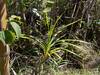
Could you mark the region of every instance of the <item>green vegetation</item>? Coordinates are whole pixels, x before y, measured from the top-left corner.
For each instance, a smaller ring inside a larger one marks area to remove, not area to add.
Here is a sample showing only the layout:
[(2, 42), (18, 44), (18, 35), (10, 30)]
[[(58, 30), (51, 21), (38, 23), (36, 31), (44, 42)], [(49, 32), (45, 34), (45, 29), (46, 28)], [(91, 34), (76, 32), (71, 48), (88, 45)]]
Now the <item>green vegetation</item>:
[[(99, 75), (100, 69), (100, 18), (100, 1), (98, 0), (8, 0), (6, 1), (8, 12), (8, 28), (9, 29), (0, 31), (0, 40), (4, 42), (9, 45), (11, 50), (10, 53), (10, 65), (11, 75)], [(15, 8), (13, 10), (12, 6), (13, 7)]]

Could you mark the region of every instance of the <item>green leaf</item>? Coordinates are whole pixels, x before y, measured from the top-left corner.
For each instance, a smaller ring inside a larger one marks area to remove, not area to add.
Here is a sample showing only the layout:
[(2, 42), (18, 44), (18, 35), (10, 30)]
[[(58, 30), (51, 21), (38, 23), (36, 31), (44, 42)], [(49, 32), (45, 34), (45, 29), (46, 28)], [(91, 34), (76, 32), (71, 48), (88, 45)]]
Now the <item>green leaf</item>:
[(47, 1), (47, 3), (54, 4), (54, 1)]
[(48, 7), (44, 9), (43, 12), (46, 13), (51, 11), (51, 9), (52, 8)]
[(4, 31), (0, 31), (0, 39), (5, 40), (5, 36)]
[(54, 31), (58, 22), (61, 18), (63, 14), (61, 14), (57, 19), (55, 23), (53, 23), (55, 24), (50, 26), (50, 30), (48, 32), (48, 37), (50, 37), (51, 38), (54, 33)]
[(81, 56), (74, 52), (70, 50), (62, 48), (64, 49), (62, 50), (64, 50), (80, 58), (81, 58)]
[(50, 24), (50, 16), (49, 18), (47, 13), (44, 13), (44, 19), (45, 17), (44, 21), (43, 19), (44, 25), (48, 27), (48, 31), (49, 30)]
[(2, 42), (5, 46), (5, 36), (4, 31), (0, 31), (0, 42)]
[(4, 31), (5, 35), (5, 42), (9, 44), (12, 44), (10, 43), (14, 42), (15, 38), (15, 34), (8, 30), (6, 30)]
[(6, 45), (4, 40), (0, 38), (0, 43), (3, 43), (3, 45)]
[(21, 29), (19, 25), (15, 22), (10, 22), (11, 25), (16, 35), (16, 38), (19, 39), (21, 35)]

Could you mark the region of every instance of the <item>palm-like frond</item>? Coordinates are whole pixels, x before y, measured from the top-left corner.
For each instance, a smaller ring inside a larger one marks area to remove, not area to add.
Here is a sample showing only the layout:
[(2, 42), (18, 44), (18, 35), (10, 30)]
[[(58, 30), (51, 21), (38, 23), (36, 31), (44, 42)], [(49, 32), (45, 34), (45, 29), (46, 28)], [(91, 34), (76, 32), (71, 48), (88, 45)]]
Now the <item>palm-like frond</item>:
[[(48, 18), (47, 14), (44, 16), (46, 17), (44, 21), (45, 25), (46, 26), (48, 30), (47, 29), (47, 34), (42, 37), (43, 38), (34, 36), (30, 37), (32, 39), (30, 39), (33, 43), (35, 41), (38, 43), (34, 43), (38, 45), (41, 50), (42, 48), (43, 53), (42, 51), (42, 55), (40, 59), (41, 60), (39, 64), (40, 64), (44, 63), (47, 59), (52, 58), (53, 61), (52, 55), (54, 57), (55, 56), (60, 59), (62, 60), (62, 58), (59, 52), (65, 51), (70, 53), (74, 55), (75, 56), (80, 57), (78, 58), (82, 58), (78, 53), (77, 55), (77, 51), (82, 52), (80, 51), (86, 52), (86, 51), (82, 45), (80, 45), (80, 43), (89, 45), (90, 43), (80, 40), (74, 39), (63, 39), (61, 38), (65, 36), (57, 37), (59, 33), (63, 32), (63, 31), (65, 28), (78, 22), (82, 20), (80, 19), (71, 23), (67, 25), (62, 26), (58, 28), (56, 28), (57, 26), (58, 21), (61, 19), (62, 15), (59, 16), (54, 24), (55, 25), (51, 25)], [(46, 39), (42, 39), (46, 36), (47, 38)], [(71, 48), (71, 49), (67, 48), (70, 46)], [(73, 49), (75, 50), (70, 50)]]

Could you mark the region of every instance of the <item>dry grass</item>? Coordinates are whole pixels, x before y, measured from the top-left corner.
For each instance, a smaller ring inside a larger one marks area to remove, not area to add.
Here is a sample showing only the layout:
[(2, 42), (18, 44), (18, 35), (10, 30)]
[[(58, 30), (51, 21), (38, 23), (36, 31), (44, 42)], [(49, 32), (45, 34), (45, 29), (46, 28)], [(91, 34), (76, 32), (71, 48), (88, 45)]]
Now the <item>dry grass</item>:
[[(94, 69), (69, 69), (65, 71), (57, 71), (53, 69), (49, 69), (48, 71), (42, 71), (40, 75), (100, 75), (100, 73), (98, 69), (98, 68)], [(19, 72), (20, 73), (16, 75), (31, 75), (32, 70), (28, 69), (24, 70), (23, 70)], [(33, 75), (34, 75), (34, 74), (33, 73)]]

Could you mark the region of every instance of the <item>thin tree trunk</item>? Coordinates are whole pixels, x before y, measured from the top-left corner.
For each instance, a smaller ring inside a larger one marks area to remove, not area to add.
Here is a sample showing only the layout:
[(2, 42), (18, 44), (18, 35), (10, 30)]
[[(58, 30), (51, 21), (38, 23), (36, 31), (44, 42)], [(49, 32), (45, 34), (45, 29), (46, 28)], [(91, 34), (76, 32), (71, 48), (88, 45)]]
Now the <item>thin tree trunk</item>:
[[(9, 55), (10, 51), (9, 46), (5, 44), (0, 40), (0, 75), (10, 75), (9, 66)], [(5, 30), (7, 27), (7, 18), (6, 20), (7, 16), (6, 4), (6, 0), (0, 0), (0, 30)]]
[(1, 30), (5, 30), (7, 27), (7, 18), (6, 20), (7, 16), (7, 12), (6, 5), (6, 1), (4, 0), (0, 0), (0, 28)]
[(10, 51), (9, 46), (1, 42), (3, 41), (0, 41), (0, 42), (0, 72), (1, 74), (0, 75), (10, 75), (9, 66), (9, 55)]

